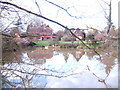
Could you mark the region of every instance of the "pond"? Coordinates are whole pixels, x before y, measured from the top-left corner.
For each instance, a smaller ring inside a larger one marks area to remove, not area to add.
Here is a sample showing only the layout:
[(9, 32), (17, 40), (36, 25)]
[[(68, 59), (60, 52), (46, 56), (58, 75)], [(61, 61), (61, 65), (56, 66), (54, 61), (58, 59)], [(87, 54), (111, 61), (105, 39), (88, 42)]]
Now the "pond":
[(12, 88), (10, 87), (17, 88), (21, 87), (24, 88), (118, 88), (118, 61), (117, 54), (116, 54), (111, 51), (104, 50), (104, 52), (100, 50), (99, 51), (101, 58), (95, 53), (91, 50), (83, 49), (85, 50), (79, 49), (81, 50), (75, 49), (59, 49), (51, 48), (47, 49), (41, 48), (29, 48), (27, 49), (26, 49), (11, 53), (12, 52), (3, 53), (3, 66), (1, 72), (2, 74), (3, 88)]

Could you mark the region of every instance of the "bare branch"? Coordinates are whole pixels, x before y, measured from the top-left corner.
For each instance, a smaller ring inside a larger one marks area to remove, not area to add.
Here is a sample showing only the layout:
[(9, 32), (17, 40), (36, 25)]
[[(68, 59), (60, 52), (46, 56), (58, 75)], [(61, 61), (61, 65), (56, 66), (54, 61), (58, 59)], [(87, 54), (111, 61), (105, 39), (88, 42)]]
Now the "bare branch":
[[(8, 26), (4, 30), (2, 30), (3, 33), (9, 32), (9, 30), (7, 30), (9, 28), (10, 25), (13, 24), (14, 21), (15, 21), (15, 19), (10, 24), (8, 24)], [(7, 30), (7, 31), (6, 30)]]
[(70, 7), (69, 7), (66, 9), (54, 3), (47, 0), (44, 0), (51, 4), (63, 10), (71, 17), (73, 17), (77, 19), (79, 18), (83, 18), (82, 17), (74, 16), (69, 13), (67, 9), (70, 9)]
[(105, 18), (106, 18), (108, 22), (108, 26), (107, 33), (108, 34), (112, 25), (112, 18), (111, 20), (112, 9), (111, 2), (113, 0), (110, 0), (110, 2), (108, 3), (103, 0), (101, 1), (104, 2), (107, 6), (108, 4), (109, 10), (109, 14), (107, 16), (107, 13), (104, 8), (100, 3), (98, 0), (97, 0), (100, 5), (102, 8), (104, 12), (105, 16)]
[(97, 0), (102, 9), (103, 9), (105, 16), (106, 19), (109, 20), (108, 17), (108, 16), (104, 8), (100, 3), (99, 0)]
[(2, 33), (3, 36), (12, 37), (11, 35), (6, 34)]
[(105, 79), (103, 79), (97, 76), (95, 73), (91, 71), (88, 65), (87, 66), (88, 70), (97, 78), (98, 78), (98, 82), (99, 82), (103, 83), (106, 87), (107, 88), (109, 87), (107, 86), (112, 87), (109, 85), (107, 85), (105, 81), (108, 76), (110, 75), (108, 74), (105, 78)]
[(26, 74), (33, 75), (42, 76), (42, 75), (46, 76), (50, 76), (59, 78), (66, 77), (73, 75), (80, 74), (78, 73), (73, 73), (75, 74), (71, 73), (73, 74), (64, 75), (60, 75), (48, 74), (42, 74), (30, 72), (26, 72), (21, 70), (16, 70), (9, 68), (7, 68), (3, 67), (2, 70), (15, 71)]
[(108, 27), (107, 34), (108, 34), (112, 25), (111, 15), (112, 11), (111, 1), (110, 0), (109, 9), (109, 14), (108, 19), (109, 17), (108, 22)]
[(36, 6), (37, 5), (40, 15), (42, 15), (40, 8), (36, 0), (35, 1)]
[(102, 0), (105, 4), (109, 5), (109, 3), (108, 3), (103, 0)]
[(11, 5), (17, 8), (26, 12), (37, 16), (49, 21), (57, 24), (64, 28), (65, 28), (69, 29), (67, 27), (61, 24), (56, 21), (52, 20), (48, 18), (38, 14), (30, 11), (21, 7), (14, 4), (8, 2), (0, 1), (0, 3), (4, 4)]

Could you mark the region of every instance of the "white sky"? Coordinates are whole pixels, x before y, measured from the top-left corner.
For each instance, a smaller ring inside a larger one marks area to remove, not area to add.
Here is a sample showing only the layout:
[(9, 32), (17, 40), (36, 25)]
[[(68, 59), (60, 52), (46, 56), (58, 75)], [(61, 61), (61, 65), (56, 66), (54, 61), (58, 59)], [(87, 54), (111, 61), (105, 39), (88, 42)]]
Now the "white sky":
[[(68, 11), (72, 16), (83, 17), (78, 19), (71, 17), (63, 10), (53, 5), (52, 5), (44, 0), (36, 0), (37, 1), (40, 7), (41, 12), (43, 16), (47, 17), (56, 21), (66, 26), (74, 28), (86, 28), (86, 25), (91, 26), (97, 28), (104, 29), (104, 28), (106, 25), (106, 19), (104, 17), (104, 12), (99, 3), (101, 3), (104, 8), (108, 9), (106, 5), (102, 2), (102, 0), (48, 0), (50, 1), (60, 6), (61, 6), (66, 9), (69, 7), (71, 7)], [(12, 2), (14, 1), (15, 4), (20, 5), (20, 6), (28, 9), (34, 12), (39, 13), (38, 8), (34, 2), (35, 0), (13, 0), (10, 2), (14, 3)], [(120, 0), (112, 0), (112, 18), (113, 22), (116, 27), (118, 26), (118, 1), (120, 1)], [(61, 27), (57, 25), (45, 20), (44, 22), (47, 24), (48, 24), (56, 31), (60, 29), (61, 29)], [(110, 0), (104, 0), (104, 1), (108, 2)]]

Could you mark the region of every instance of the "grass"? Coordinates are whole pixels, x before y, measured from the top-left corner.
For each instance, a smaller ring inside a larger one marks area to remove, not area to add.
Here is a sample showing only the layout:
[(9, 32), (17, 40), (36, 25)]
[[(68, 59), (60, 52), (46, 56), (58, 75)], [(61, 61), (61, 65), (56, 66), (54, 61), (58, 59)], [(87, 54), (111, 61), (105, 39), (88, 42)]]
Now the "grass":
[(49, 46), (50, 42), (49, 44), (49, 41), (31, 41), (33, 42), (39, 46)]
[[(31, 41), (33, 42), (39, 46), (49, 46), (51, 43), (52, 42), (46, 41)], [(73, 44), (71, 43), (76, 44), (81, 44), (83, 42), (79, 41), (58, 41), (60, 45), (61, 44)], [(98, 41), (100, 42), (96, 42), (100, 44), (104, 42), (102, 42)], [(82, 41), (86, 44), (87, 42), (87, 41)], [(92, 43), (90, 42), (88, 42), (88, 43)], [(93, 48), (92, 45), (91, 48)]]
[[(65, 43), (70, 44), (68, 43), (72, 44), (70, 43), (79, 44), (83, 43), (80, 41), (58, 41), (61, 43)], [(86, 41), (82, 41), (85, 43), (88, 43)]]
[[(97, 49), (102, 47), (96, 46), (91, 45), (91, 46), (88, 47), (91, 48), (96, 48)], [(84, 46), (83, 49), (87, 49), (88, 48)]]
[[(70, 44), (68, 43), (72, 44), (71, 43), (77, 44), (81, 44), (83, 42), (79, 41), (59, 41), (59, 42), (64, 44), (65, 43)], [(90, 43), (92, 42), (90, 41), (86, 42), (88, 41), (83, 41), (85, 44)], [(104, 42), (98, 41), (95, 43), (102, 44)]]

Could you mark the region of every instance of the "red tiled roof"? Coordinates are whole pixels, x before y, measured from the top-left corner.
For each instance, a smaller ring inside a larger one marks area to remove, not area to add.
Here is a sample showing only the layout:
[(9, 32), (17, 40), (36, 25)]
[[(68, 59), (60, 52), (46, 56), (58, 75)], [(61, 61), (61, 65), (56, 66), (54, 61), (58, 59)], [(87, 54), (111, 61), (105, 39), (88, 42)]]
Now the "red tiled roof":
[(52, 35), (52, 33), (53, 29), (49, 27), (44, 25), (45, 26), (41, 26), (29, 27), (28, 32), (30, 34), (34, 34), (47, 35)]

